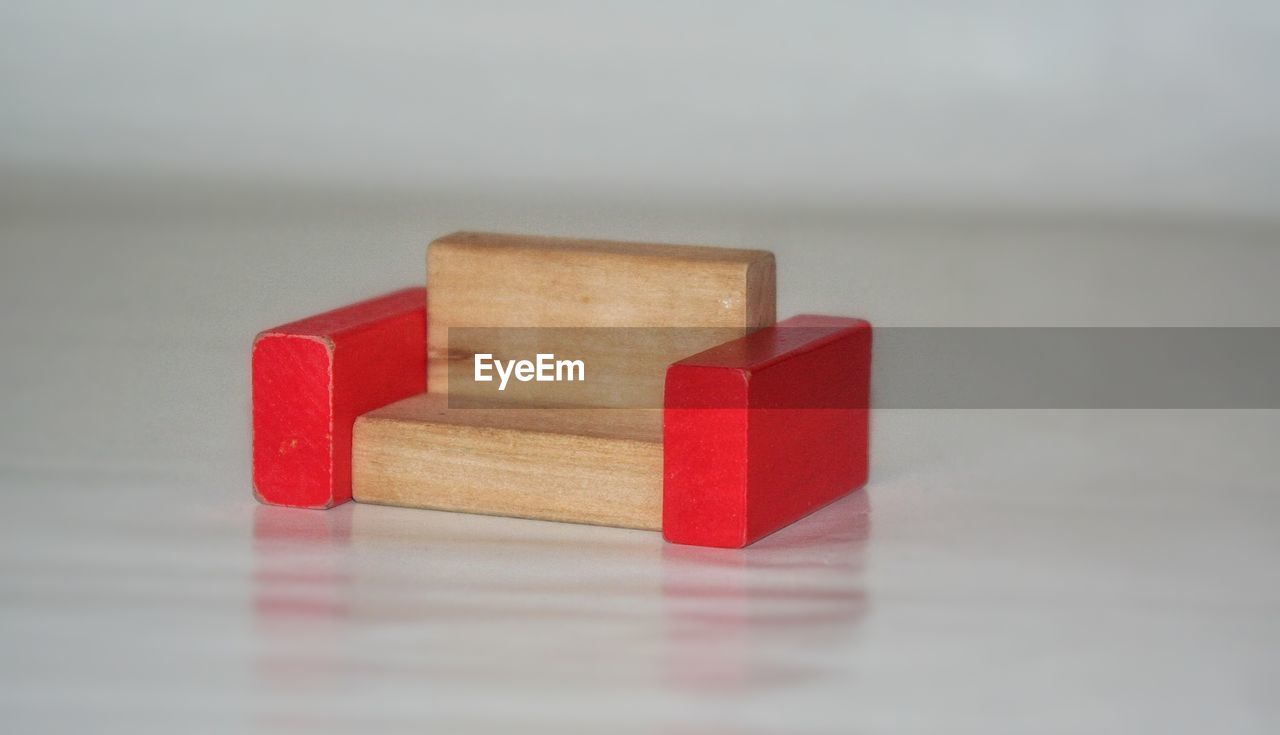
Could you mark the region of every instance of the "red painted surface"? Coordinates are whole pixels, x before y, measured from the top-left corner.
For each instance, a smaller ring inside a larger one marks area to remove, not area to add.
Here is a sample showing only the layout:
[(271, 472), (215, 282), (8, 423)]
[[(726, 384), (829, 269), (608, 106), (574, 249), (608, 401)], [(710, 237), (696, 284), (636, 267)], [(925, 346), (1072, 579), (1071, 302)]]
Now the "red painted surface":
[(867, 478), (872, 326), (861, 319), (803, 315), (680, 361), (668, 368), (665, 394), (663, 535), (669, 542), (735, 548), (746, 546), (863, 485)]
[(254, 484), (256, 497), (264, 503), (307, 508), (327, 508), (351, 500), (351, 434), (356, 416), (426, 389), (426, 293), (424, 288), (409, 288), (261, 332), (254, 341), (252, 363)]

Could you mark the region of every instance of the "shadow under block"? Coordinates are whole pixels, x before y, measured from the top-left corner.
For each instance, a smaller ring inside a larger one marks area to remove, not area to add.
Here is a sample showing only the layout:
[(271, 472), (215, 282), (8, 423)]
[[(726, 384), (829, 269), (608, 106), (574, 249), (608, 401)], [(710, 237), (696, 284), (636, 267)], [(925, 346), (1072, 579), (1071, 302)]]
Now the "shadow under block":
[[(428, 247), (430, 390), (464, 398), (565, 406), (662, 406), (664, 372), (671, 362), (775, 323), (775, 261), (768, 251), (568, 239), (464, 232), (441, 237)], [(579, 359), (587, 366), (587, 380), (579, 383), (512, 383), (500, 394), (494, 384), (471, 380), (474, 355), (485, 352), (503, 360), (532, 358), (536, 352), (553, 352), (557, 357)]]
[(252, 360), (253, 428), (253, 467), (255, 494), (262, 503), (324, 509), (351, 500), (351, 434), (355, 416), (426, 389), (426, 294), (424, 288), (409, 288), (261, 332), (254, 341)]
[(871, 326), (863, 320), (817, 316), (800, 316), (673, 364), (667, 374), (665, 415), (663, 533), (668, 542), (706, 546), (741, 548), (783, 527), (866, 483), (868, 471), (868, 409), (871, 363)]
[(353, 453), (353, 497), (359, 502), (657, 530), (662, 523), (662, 409), (600, 409), (536, 408), (449, 409), (446, 395), (421, 394), (368, 413), (356, 419)]

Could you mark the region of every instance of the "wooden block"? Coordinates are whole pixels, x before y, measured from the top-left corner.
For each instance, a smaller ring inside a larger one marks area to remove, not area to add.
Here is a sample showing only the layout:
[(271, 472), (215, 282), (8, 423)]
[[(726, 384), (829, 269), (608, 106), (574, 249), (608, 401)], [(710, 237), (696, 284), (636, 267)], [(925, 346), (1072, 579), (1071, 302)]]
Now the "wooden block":
[[(430, 391), (506, 402), (580, 406), (662, 406), (665, 369), (671, 362), (775, 322), (775, 267), (773, 255), (766, 251), (470, 233), (458, 233), (435, 240), (428, 248)], [(531, 358), (533, 348), (584, 361), (590, 371), (585, 384), (518, 383), (499, 394), (491, 383), (473, 382), (472, 359), (479, 352), (507, 360)], [(534, 334), (520, 328), (538, 328)]]
[(816, 316), (800, 316), (673, 364), (667, 374), (665, 415), (663, 533), (668, 542), (736, 548), (750, 544), (866, 483), (868, 468), (868, 408), (871, 362), (871, 326), (863, 320)]
[(662, 524), (662, 409), (541, 409), (535, 408), (449, 409), (444, 394), (421, 394), (365, 414), (356, 420), (353, 457), (354, 498), (360, 502), (658, 530)]
[(426, 345), (425, 288), (409, 288), (261, 332), (254, 341), (252, 361), (254, 494), (264, 503), (309, 508), (326, 508), (351, 500), (351, 431), (356, 415), (426, 389)]

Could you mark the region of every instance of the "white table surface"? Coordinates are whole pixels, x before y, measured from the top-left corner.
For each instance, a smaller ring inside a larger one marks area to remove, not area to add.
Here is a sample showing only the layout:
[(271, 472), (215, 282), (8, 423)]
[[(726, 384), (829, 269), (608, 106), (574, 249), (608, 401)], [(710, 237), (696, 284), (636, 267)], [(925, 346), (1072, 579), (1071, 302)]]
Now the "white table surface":
[(324, 513), (258, 506), (249, 489), (248, 348), (255, 330), (419, 280), (426, 240), (461, 227), (764, 246), (779, 252), (782, 314), (822, 310), (868, 316), (881, 325), (1275, 325), (1276, 229), (1250, 222), (1083, 221), (996, 214), (935, 219), (880, 212), (804, 212), (423, 193), (308, 191), (257, 183), (127, 182), (28, 175), (6, 179), (0, 214), (0, 670), (0, 730), (7, 732), (615, 732), (622, 733), (1079, 732), (1273, 732), (1280, 728), (1280, 459), (1280, 415), (1273, 411), (879, 411), (874, 418), (873, 478), (867, 488), (742, 552), (668, 546), (654, 533), (348, 504)]

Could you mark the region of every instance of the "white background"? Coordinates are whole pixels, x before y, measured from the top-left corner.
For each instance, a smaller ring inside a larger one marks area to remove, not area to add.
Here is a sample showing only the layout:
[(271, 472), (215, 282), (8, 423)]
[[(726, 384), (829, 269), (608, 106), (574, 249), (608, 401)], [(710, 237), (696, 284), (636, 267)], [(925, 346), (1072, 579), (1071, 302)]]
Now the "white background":
[(1021, 205), (1042, 208), (1128, 208), (1272, 215), (1280, 182), (1280, 104), (1274, 91), (1280, 47), (1280, 8), (1269, 2), (1085, 0), (1074, 2), (597, 2), (230, 2), (18, 2), (0, 9), (0, 86), (4, 100), (0, 160), (115, 170), (145, 168), (484, 191), (500, 187), (643, 195), (676, 200), (715, 198), (843, 207), (852, 201), (891, 206)]

